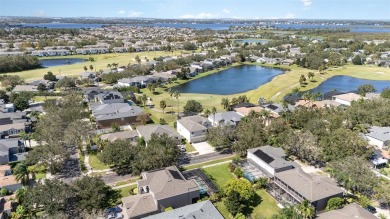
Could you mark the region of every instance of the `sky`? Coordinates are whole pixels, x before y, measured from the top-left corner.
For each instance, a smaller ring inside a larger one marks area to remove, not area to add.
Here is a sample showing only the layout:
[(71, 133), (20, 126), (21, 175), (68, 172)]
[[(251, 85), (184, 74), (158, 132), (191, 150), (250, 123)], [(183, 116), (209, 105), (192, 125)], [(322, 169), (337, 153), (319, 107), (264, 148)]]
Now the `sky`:
[(390, 20), (390, 0), (0, 0), (0, 16), (24, 16), (47, 17), (132, 17), (155, 18), (195, 18), (200, 19), (223, 18), (252, 19), (281, 19), (286, 18), (319, 19), (349, 19)]

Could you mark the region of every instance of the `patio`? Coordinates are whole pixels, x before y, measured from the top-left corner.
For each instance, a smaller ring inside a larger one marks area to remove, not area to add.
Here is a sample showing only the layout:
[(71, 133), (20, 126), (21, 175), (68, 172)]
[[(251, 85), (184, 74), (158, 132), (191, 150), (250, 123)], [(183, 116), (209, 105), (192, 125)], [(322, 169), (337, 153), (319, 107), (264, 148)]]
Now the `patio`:
[(198, 185), (200, 189), (200, 191), (202, 195), (208, 193), (206, 194), (210, 195), (217, 191), (217, 188), (211, 180), (202, 170), (198, 169), (192, 169), (194, 170), (190, 170), (182, 172), (182, 174), (187, 180), (194, 179)]

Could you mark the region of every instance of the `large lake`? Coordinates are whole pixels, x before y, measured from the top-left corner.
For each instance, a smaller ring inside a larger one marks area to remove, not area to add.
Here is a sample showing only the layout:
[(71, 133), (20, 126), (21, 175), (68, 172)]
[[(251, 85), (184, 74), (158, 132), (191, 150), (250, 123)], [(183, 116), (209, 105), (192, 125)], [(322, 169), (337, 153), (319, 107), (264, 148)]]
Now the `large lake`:
[(385, 88), (390, 87), (390, 81), (373, 80), (369, 80), (363, 79), (347, 76), (333, 76), (320, 84), (319, 86), (311, 90), (311, 92), (315, 92), (326, 93), (335, 90), (342, 92), (356, 91), (359, 86), (365, 84), (371, 84), (374, 86), (378, 93), (382, 91)]
[(87, 61), (85, 59), (75, 58), (61, 58), (59, 59), (44, 59), (40, 60), (42, 67), (50, 67), (64, 65), (73, 64)]
[(274, 68), (270, 68), (252, 65), (243, 65), (241, 66), (234, 67), (211, 75), (187, 82), (176, 87), (176, 89), (182, 93), (195, 93), (212, 94), (227, 95), (240, 93), (255, 89), (261, 85), (271, 81), (273, 77), (284, 73), (284, 71), (279, 69)]

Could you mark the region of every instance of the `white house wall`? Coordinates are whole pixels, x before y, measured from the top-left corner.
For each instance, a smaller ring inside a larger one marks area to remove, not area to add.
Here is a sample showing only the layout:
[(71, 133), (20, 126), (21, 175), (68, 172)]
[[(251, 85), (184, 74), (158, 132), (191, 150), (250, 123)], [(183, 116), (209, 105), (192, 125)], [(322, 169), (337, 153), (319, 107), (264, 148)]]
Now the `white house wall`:
[(247, 155), (247, 159), (249, 159), (256, 163), (257, 164), (273, 176), (274, 176), (275, 172), (275, 170), (270, 166), (260, 159), (255, 155), (253, 153), (249, 152)]

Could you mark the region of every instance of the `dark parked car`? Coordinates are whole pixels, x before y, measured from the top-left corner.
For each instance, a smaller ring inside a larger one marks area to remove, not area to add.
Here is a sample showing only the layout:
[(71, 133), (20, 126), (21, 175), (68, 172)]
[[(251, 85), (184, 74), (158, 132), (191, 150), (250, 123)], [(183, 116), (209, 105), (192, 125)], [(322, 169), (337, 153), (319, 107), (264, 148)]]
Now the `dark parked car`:
[(371, 206), (368, 206), (366, 209), (373, 214), (375, 214), (377, 212), (375, 207)]

